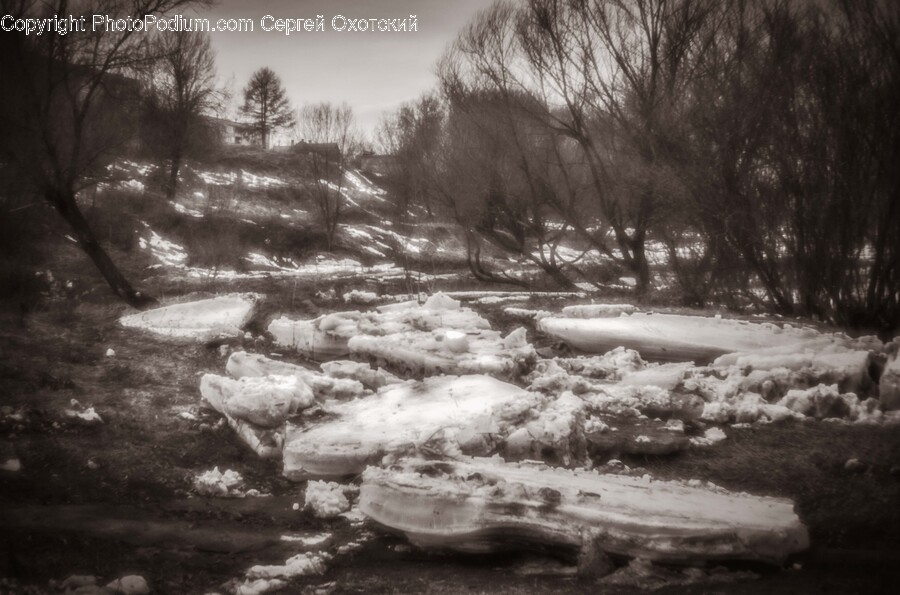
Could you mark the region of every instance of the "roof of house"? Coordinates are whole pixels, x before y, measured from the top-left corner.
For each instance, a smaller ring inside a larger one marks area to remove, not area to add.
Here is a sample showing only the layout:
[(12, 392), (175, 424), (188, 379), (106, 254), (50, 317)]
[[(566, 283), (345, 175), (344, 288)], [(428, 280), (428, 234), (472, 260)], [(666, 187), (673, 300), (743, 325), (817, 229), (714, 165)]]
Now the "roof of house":
[(253, 124), (246, 122), (240, 122), (224, 118), (214, 117), (209, 117), (208, 120), (213, 123), (221, 125), (230, 125), (236, 128), (240, 128), (244, 129), (253, 127)]

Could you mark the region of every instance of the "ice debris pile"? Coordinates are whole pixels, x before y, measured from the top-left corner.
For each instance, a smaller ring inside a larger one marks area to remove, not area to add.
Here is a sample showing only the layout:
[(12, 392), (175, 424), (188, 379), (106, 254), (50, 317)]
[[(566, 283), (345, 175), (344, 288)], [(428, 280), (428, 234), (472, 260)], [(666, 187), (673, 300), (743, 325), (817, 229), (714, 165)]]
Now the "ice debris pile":
[(229, 376), (204, 375), (200, 393), (259, 455), (284, 458), (287, 477), (338, 477), (360, 473), (367, 465), (429, 450), (448, 456), (461, 453), (476, 456), (499, 454), (511, 460), (534, 458), (571, 467), (609, 453), (668, 454), (695, 445), (715, 444), (723, 439), (720, 431), (706, 432), (703, 423), (732, 424), (764, 423), (789, 419), (824, 419), (868, 423), (900, 421), (876, 396), (880, 386), (872, 371), (883, 367), (882, 386), (896, 360), (896, 348), (872, 338), (852, 339), (844, 335), (714, 318), (640, 314), (628, 305), (590, 305), (565, 308), (563, 315), (587, 318), (543, 318), (541, 328), (555, 328), (547, 322), (578, 320), (577, 336), (585, 336), (586, 322), (608, 324), (614, 338), (627, 345), (640, 344), (659, 333), (661, 345), (676, 345), (665, 336), (678, 330), (679, 354), (739, 347), (699, 367), (688, 361), (659, 364), (646, 361), (638, 350), (619, 345), (601, 355), (539, 358), (521, 328), (502, 338), (480, 315), (440, 293), (423, 303), (392, 304), (367, 313), (345, 312), (299, 322), (277, 319), (269, 327), (278, 342), (311, 356), (353, 357), (364, 361), (337, 360), (321, 363), (321, 372), (243, 352), (231, 354), (226, 367)]
[(273, 321), (267, 328), (277, 344), (288, 347), (315, 360), (324, 360), (349, 356), (354, 359), (370, 362), (409, 377), (422, 377), (443, 374), (487, 374), (512, 380), (528, 370), (537, 359), (533, 347), (526, 341), (524, 328), (514, 331), (505, 337), (490, 328), (489, 322), (470, 309), (461, 307), (459, 302), (441, 293), (428, 298), (421, 306), (415, 301), (381, 306), (374, 311), (362, 313), (357, 311), (329, 314), (312, 320), (296, 321), (283, 317)]
[(371, 387), (400, 381), (395, 376), (381, 370), (371, 370), (366, 364), (364, 370), (357, 362), (330, 362), (324, 374), (304, 367), (275, 360), (241, 351), (232, 353), (226, 365), (227, 376), (206, 373), (201, 379), (200, 390), (204, 402), (224, 416), (231, 428), (255, 451), (262, 457), (277, 458), (281, 456), (288, 419), (321, 412), (326, 403), (363, 396), (372, 392)]
[(229, 376), (204, 375), (200, 393), (260, 456), (283, 457), (288, 478), (339, 477), (360, 473), (366, 466), (428, 451), (449, 457), (502, 455), (509, 460), (538, 459), (567, 466), (580, 465), (607, 454), (671, 454), (692, 445), (713, 445), (728, 434), (706, 429), (702, 424), (751, 424), (793, 419), (825, 419), (864, 424), (900, 421), (876, 396), (880, 381), (871, 374), (883, 367), (882, 386), (896, 360), (896, 348), (872, 338), (852, 339), (844, 335), (714, 318), (640, 314), (630, 305), (590, 305), (565, 308), (562, 318), (544, 318), (539, 323), (579, 320), (578, 336), (585, 336), (586, 322), (610, 324), (617, 341), (634, 346), (660, 333), (660, 345), (676, 345), (665, 336), (678, 330), (679, 353), (743, 348), (720, 355), (701, 367), (689, 362), (649, 363), (638, 350), (619, 345), (601, 355), (539, 358), (521, 328), (502, 338), (482, 316), (439, 293), (420, 306), (416, 302), (387, 305), (369, 313), (345, 312), (299, 322), (277, 319), (269, 327), (278, 342), (311, 356), (353, 357), (364, 361), (339, 360), (322, 363), (320, 371), (243, 352), (232, 353), (226, 367)]
[[(623, 349), (636, 352), (643, 358), (675, 362), (669, 365), (637, 364), (633, 372), (622, 376), (620, 384), (641, 387), (636, 393), (640, 401), (650, 386), (681, 394), (698, 396), (705, 402), (701, 419), (724, 423), (748, 423), (794, 418), (837, 419), (862, 422), (898, 421), (893, 411), (900, 409), (900, 369), (897, 353), (900, 342), (884, 343), (875, 337), (852, 338), (842, 333), (821, 333), (814, 329), (709, 317), (624, 312), (616, 317), (596, 317), (586, 320), (569, 315), (544, 317), (537, 323), (541, 330), (583, 352), (604, 354), (599, 359), (608, 358), (612, 350)], [(578, 383), (582, 379), (576, 378), (568, 381)]]
[(231, 353), (224, 376), (208, 374), (201, 379), (201, 395), (260, 456), (282, 458), (285, 477), (309, 481), (304, 508), (324, 518), (347, 513), (353, 494), (340, 478), (363, 477), (359, 508), (371, 519), (405, 533), (417, 544), (470, 549), (502, 547), (507, 538), (559, 543), (588, 553), (597, 548), (637, 558), (667, 561), (734, 559), (777, 561), (807, 546), (806, 532), (788, 501), (728, 493), (714, 486), (611, 477), (609, 469), (588, 470), (619, 454), (666, 455), (691, 447), (710, 448), (727, 438), (727, 426), (798, 420), (830, 420), (845, 423), (899, 423), (897, 344), (799, 328), (708, 318), (638, 313), (632, 306), (592, 304), (534, 318), (544, 332), (590, 355), (540, 358), (522, 328), (502, 337), (482, 316), (440, 293), (424, 301), (385, 305), (368, 312), (341, 312), (306, 321), (274, 320), (268, 328), (277, 343), (321, 362), (318, 370), (243, 352)]
[(52, 590), (68, 594), (85, 595), (96, 594), (145, 595), (152, 592), (145, 578), (139, 575), (128, 575), (117, 578), (107, 583), (105, 587), (101, 587), (96, 576), (90, 575), (72, 575), (61, 581), (51, 580), (49, 585)]

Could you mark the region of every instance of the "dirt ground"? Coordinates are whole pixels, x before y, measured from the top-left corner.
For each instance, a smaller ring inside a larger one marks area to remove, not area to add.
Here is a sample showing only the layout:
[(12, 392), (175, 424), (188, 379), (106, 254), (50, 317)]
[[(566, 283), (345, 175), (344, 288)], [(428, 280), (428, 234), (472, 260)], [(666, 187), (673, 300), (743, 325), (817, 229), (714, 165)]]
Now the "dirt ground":
[[(227, 357), (219, 347), (168, 341), (115, 324), (124, 307), (112, 301), (48, 306), (25, 317), (6, 311), (0, 321), (0, 455), (18, 457), (23, 467), (18, 472), (0, 471), (0, 593), (50, 593), (49, 582), (75, 574), (96, 574), (103, 583), (126, 574), (142, 574), (156, 593), (212, 593), (256, 563), (280, 564), (293, 553), (279, 537), (286, 532), (332, 532), (336, 543), (345, 543), (359, 533), (345, 519), (323, 522), (291, 506), (302, 499), (304, 486), (282, 479), (278, 462), (260, 460), (211, 412), (200, 407), (199, 376), (205, 372), (222, 373)], [(705, 478), (727, 488), (794, 498), (800, 518), (810, 527), (812, 549), (783, 569), (752, 568), (760, 577), (746, 582), (663, 589), (659, 592), (898, 593), (900, 581), (900, 428), (860, 427), (820, 423), (786, 423), (746, 429), (727, 429), (728, 439), (712, 447), (695, 448), (674, 457), (625, 460), (660, 478)], [(476, 556), (423, 552), (406, 546), (404, 540), (373, 530), (379, 535), (354, 554), (339, 558), (324, 575), (296, 580), (286, 592), (369, 593), (495, 593), (592, 592), (600, 588), (563, 572), (555, 560), (528, 553)], [(191, 494), (192, 477), (215, 466), (239, 471), (251, 486), (273, 496), (232, 500), (203, 498)], [(296, 288), (262, 309), (262, 319), (277, 311), (302, 317), (344, 305), (317, 301), (311, 291), (297, 293)], [(65, 418), (65, 409), (94, 407), (104, 423), (89, 426)], [(273, 349), (257, 338), (230, 346), (269, 354)], [(862, 473), (843, 468), (848, 458), (858, 458), (868, 466)], [(550, 569), (535, 576), (524, 571), (536, 559)], [(488, 316), (502, 328), (513, 324), (494, 309)], [(540, 309), (548, 304), (527, 302), (516, 306)]]

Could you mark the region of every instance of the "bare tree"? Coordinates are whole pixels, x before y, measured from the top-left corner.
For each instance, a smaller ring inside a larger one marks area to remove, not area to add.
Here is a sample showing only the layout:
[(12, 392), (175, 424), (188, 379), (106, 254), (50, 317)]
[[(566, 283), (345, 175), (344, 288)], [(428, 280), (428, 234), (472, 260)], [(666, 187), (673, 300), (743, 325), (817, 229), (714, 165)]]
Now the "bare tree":
[(376, 137), (383, 153), (392, 156), (393, 171), (387, 173), (392, 186), (391, 198), (393, 202), (395, 223), (403, 223), (412, 208), (423, 208), (426, 214), (432, 214), (433, 191), (432, 186), (443, 146), (442, 139), (446, 117), (446, 108), (438, 96), (429, 92), (417, 100), (401, 106), (396, 110), (383, 116), (376, 131)]
[(328, 102), (306, 105), (301, 109), (299, 125), (300, 133), (309, 148), (307, 152), (313, 178), (312, 189), (313, 199), (325, 229), (327, 246), (328, 251), (333, 250), (336, 233), (343, 209), (344, 201), (344, 176), (346, 165), (356, 151), (360, 141), (355, 126), (354, 113), (347, 103), (336, 105)]
[(146, 102), (147, 128), (162, 156), (168, 160), (168, 172), (165, 190), (168, 198), (173, 198), (177, 189), (179, 172), (185, 156), (200, 149), (206, 149), (212, 139), (203, 117), (221, 105), (224, 94), (216, 88), (215, 58), (208, 35), (199, 33), (164, 33), (156, 37), (150, 49), (155, 58), (148, 73), (149, 96)]
[[(594, 188), (595, 202), (623, 263), (637, 275), (639, 292), (649, 285), (649, 269), (645, 249), (650, 229), (659, 221), (659, 204), (668, 201), (667, 186), (654, 183), (667, 168), (671, 150), (672, 124), (676, 123), (685, 84), (693, 75), (689, 58), (692, 52), (702, 51), (704, 25), (712, 16), (716, 4), (705, 0), (636, 0), (629, 2), (598, 0), (571, 3), (560, 0), (531, 0), (519, 19), (519, 36), (534, 85), (541, 89), (542, 96), (560, 100), (564, 108), (554, 125), (581, 146)], [(606, 237), (592, 236), (601, 250)], [(621, 178), (622, 171), (635, 173), (630, 180)], [(628, 157), (628, 168), (622, 170), (622, 157)]]
[[(79, 192), (97, 183), (105, 174), (105, 166), (130, 137), (138, 95), (135, 80), (125, 76), (147, 56), (142, 47), (147, 37), (129, 30), (116, 32), (89, 29), (83, 32), (34, 36), (10, 32), (0, 36), (0, 79), (4, 82), (0, 96), (0, 153), (3, 159), (14, 166), (21, 181), (27, 182), (32, 191), (49, 202), (69, 225), (78, 244), (91, 259), (116, 295), (135, 307), (146, 307), (155, 303), (153, 298), (133, 288), (101, 246), (82, 213), (76, 198)], [(76, 7), (63, 0), (49, 2), (3, 1), (2, 12), (16, 17), (29, 18), (74, 14), (84, 15), (89, 23), (95, 13), (112, 17), (142, 19), (145, 15), (162, 13), (197, 3), (189, 0), (98, 0), (80, 3)]]
[[(840, 323), (889, 329), (900, 323), (900, 259), (897, 254), (900, 213), (896, 162), (900, 133), (897, 104), (900, 6), (879, 0), (802, 3), (784, 0), (720, 3), (707, 0), (529, 0), (524, 3), (501, 1), (481, 13), (461, 34), (439, 65), (440, 84), (450, 106), (445, 146), (450, 202), (463, 211), (468, 237), (483, 238), (505, 251), (534, 253), (531, 242), (554, 244), (548, 221), (632, 271), (642, 292), (650, 281), (649, 241), (662, 242), (668, 267), (689, 303), (703, 304), (709, 295), (768, 306), (786, 313), (803, 313)], [(542, 269), (572, 275), (571, 265), (555, 266), (552, 250)]]
[(251, 122), (260, 135), (263, 148), (268, 148), (269, 140), (271, 133), (279, 129), (292, 127), (295, 123), (294, 114), (279, 76), (268, 67), (262, 67), (253, 73), (243, 92), (244, 98), (242, 112)]
[(695, 162), (703, 165), (701, 180), (693, 186), (696, 219), (719, 254), (736, 254), (753, 285), (744, 288), (747, 298), (787, 314), (806, 314), (840, 324), (891, 332), (900, 324), (900, 221), (898, 169), (894, 165), (900, 157), (900, 119), (894, 106), (900, 101), (900, 10), (894, 3), (872, 2), (847, 3), (836, 0), (819, 6), (770, 1), (730, 8), (700, 68), (709, 74), (690, 91), (697, 102), (690, 117)]

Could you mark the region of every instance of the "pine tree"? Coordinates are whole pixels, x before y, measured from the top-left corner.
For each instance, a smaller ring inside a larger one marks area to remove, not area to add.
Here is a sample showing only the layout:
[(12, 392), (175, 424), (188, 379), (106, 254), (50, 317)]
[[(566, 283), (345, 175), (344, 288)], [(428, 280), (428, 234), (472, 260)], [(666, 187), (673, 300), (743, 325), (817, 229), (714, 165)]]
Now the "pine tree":
[(242, 108), (243, 114), (248, 117), (261, 136), (263, 148), (268, 148), (268, 143), (271, 132), (280, 128), (287, 128), (293, 126), (295, 121), (293, 112), (280, 79), (276, 73), (266, 66), (255, 71), (244, 90), (244, 104)]

